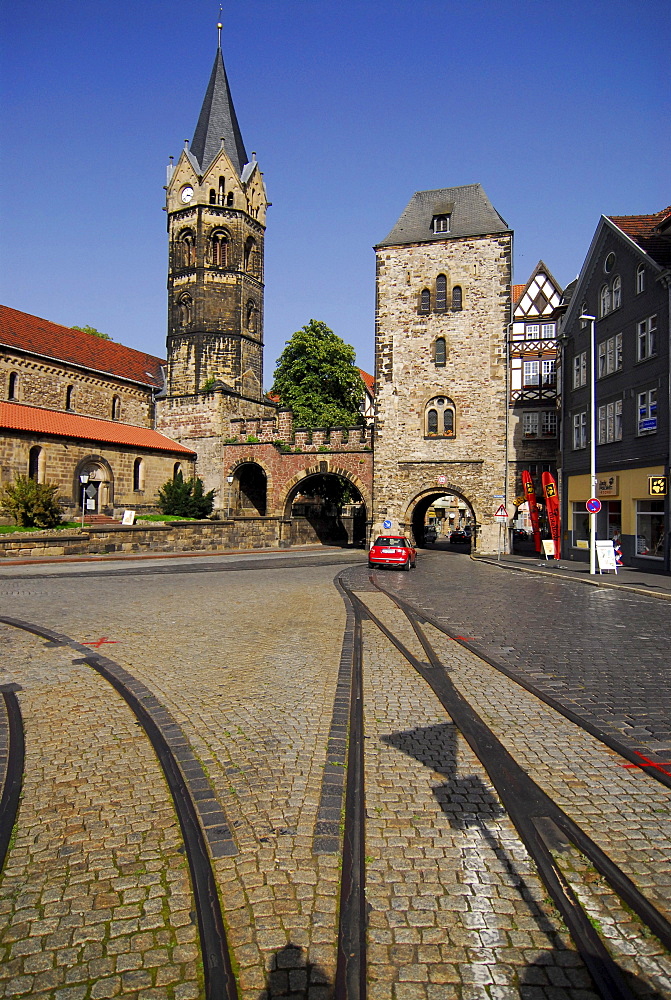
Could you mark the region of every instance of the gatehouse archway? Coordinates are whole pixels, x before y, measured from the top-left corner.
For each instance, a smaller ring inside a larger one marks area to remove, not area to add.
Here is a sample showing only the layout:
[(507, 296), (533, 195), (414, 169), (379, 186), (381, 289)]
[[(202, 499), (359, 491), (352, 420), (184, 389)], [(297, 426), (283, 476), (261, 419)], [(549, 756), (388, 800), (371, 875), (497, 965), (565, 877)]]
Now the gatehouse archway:
[(424, 547), (431, 538), (431, 533), (426, 530), (433, 527), (437, 540), (448, 541), (451, 533), (457, 530), (464, 530), (470, 537), (471, 548), (475, 548), (477, 536), (477, 521), (472, 503), (466, 496), (450, 487), (434, 487), (424, 491), (413, 499), (407, 508), (406, 523), (410, 525), (413, 537), (418, 546)]
[(255, 462), (245, 462), (240, 464), (234, 469), (229, 477), (229, 508), (233, 508), (233, 513), (244, 516), (265, 516), (267, 511), (267, 500), (268, 484), (266, 471), (261, 465)]

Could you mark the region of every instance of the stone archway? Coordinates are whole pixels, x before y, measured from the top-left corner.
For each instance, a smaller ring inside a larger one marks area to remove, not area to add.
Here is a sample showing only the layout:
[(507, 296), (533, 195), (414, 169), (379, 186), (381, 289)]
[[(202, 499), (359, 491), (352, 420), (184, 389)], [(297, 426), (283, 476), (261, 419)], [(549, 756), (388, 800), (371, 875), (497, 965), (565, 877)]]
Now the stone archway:
[(266, 471), (260, 463), (253, 461), (241, 461), (229, 474), (229, 509), (232, 508), (237, 515), (260, 516), (265, 516), (267, 512), (268, 490), (268, 476)]
[[(73, 498), (77, 506), (81, 507), (85, 502), (85, 513), (90, 515), (105, 512), (111, 513), (114, 503), (114, 476), (109, 462), (100, 455), (89, 455), (79, 461), (74, 471), (73, 482)], [(82, 483), (81, 476), (87, 477), (87, 481)]]
[(424, 534), (425, 518), (428, 510), (438, 500), (444, 497), (454, 497), (463, 502), (466, 509), (470, 512), (468, 520), (472, 527), (472, 548), (475, 549), (477, 542), (477, 533), (478, 525), (474, 506), (470, 499), (462, 492), (452, 486), (434, 486), (424, 490), (415, 496), (406, 509), (405, 522), (410, 529), (417, 545), (422, 546), (424, 542)]

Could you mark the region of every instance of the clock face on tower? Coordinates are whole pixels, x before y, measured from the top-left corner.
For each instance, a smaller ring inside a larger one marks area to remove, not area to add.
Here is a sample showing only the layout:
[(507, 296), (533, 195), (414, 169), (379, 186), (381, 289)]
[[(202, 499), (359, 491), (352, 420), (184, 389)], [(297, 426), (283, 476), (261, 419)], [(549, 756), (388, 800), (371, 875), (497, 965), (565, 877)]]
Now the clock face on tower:
[(181, 189), (180, 195), (181, 201), (185, 204), (189, 203), (193, 197), (194, 192), (192, 187), (190, 185), (186, 185)]

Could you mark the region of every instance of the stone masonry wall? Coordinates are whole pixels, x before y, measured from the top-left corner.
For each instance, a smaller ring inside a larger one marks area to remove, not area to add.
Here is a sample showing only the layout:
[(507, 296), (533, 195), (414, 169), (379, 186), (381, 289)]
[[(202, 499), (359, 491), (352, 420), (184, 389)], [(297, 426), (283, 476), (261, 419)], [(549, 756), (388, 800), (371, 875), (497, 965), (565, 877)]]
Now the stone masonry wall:
[(17, 401), (30, 405), (65, 411), (67, 388), (72, 385), (71, 411), (83, 415), (112, 419), (112, 406), (115, 395), (119, 399), (120, 409), (118, 418), (121, 422), (146, 427), (152, 427), (153, 408), (151, 391), (91, 372), (87, 373), (61, 363), (52, 364), (4, 350), (0, 354), (0, 393), (3, 399), (8, 399), (8, 385), (10, 373), (15, 372), (18, 376), (17, 389)]
[[(492, 518), (498, 502), (493, 495), (504, 493), (505, 461), (506, 361), (505, 336), (510, 311), (511, 235), (497, 235), (378, 249), (377, 253), (376, 388), (377, 413), (375, 443), (374, 521), (389, 517), (399, 530), (410, 530), (413, 509), (419, 501), (431, 494), (452, 492), (463, 496), (471, 505), (481, 526), (478, 551), (495, 551), (499, 528)], [(433, 306), (437, 274), (447, 275), (448, 295), (454, 285), (463, 287), (463, 308), (459, 311), (419, 313), (421, 289), (431, 289)], [(428, 436), (426, 422), (426, 405), (434, 396), (452, 400), (456, 412), (454, 437)], [(435, 341), (438, 336), (446, 338), (446, 358), (443, 367), (435, 362)]]

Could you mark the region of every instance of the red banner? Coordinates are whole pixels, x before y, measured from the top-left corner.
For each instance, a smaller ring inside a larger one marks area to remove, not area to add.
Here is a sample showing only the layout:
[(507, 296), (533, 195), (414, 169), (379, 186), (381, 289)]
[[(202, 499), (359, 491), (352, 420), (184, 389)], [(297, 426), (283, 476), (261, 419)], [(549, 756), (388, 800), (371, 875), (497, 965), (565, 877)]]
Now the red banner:
[(532, 527), (536, 552), (540, 553), (541, 549), (541, 540), (539, 522), (539, 514), (536, 499), (535, 490), (531, 476), (529, 472), (525, 470), (521, 474), (522, 483), (526, 500), (527, 500)]
[(554, 555), (556, 560), (560, 559), (561, 544), (560, 525), (560, 515), (559, 502), (556, 483), (551, 473), (543, 472), (542, 477), (542, 481), (543, 489), (546, 501), (546, 510), (552, 538), (554, 543)]

